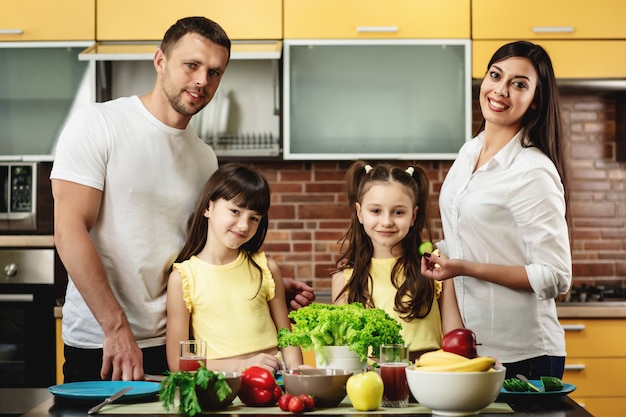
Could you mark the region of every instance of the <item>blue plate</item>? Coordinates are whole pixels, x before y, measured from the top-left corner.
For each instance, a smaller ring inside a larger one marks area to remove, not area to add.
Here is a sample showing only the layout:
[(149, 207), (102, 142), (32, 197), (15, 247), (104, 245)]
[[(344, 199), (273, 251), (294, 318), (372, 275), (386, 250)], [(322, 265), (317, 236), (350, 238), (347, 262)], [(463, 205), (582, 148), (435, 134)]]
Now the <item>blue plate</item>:
[(67, 398), (85, 400), (103, 400), (112, 395), (120, 390), (130, 386), (132, 389), (125, 394), (121, 399), (134, 399), (153, 396), (159, 392), (160, 383), (155, 382), (133, 381), (86, 381), (84, 382), (77, 382), (55, 385), (48, 388), (49, 391), (56, 396)]
[[(513, 397), (528, 396), (551, 397), (557, 397), (569, 394), (575, 390), (576, 386), (572, 384), (564, 383), (563, 389), (558, 391), (537, 392), (533, 391), (521, 392), (514, 392), (508, 391), (502, 388), (500, 392), (500, 396), (509, 396)], [(530, 380), (529, 382), (539, 388), (543, 387), (540, 380)]]

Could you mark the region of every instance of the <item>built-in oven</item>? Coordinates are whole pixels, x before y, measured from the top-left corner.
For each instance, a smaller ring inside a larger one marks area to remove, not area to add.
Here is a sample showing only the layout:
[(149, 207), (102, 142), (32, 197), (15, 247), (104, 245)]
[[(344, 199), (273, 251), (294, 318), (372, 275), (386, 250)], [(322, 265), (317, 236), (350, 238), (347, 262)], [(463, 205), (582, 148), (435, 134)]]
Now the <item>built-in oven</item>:
[(14, 162), (0, 161), (0, 234), (53, 234), (53, 201), (49, 176), (52, 166), (52, 162)]
[(0, 387), (46, 387), (56, 384), (56, 346), (54, 310), (56, 295), (54, 279), (55, 269), (55, 254), (53, 248), (18, 248), (0, 250)]

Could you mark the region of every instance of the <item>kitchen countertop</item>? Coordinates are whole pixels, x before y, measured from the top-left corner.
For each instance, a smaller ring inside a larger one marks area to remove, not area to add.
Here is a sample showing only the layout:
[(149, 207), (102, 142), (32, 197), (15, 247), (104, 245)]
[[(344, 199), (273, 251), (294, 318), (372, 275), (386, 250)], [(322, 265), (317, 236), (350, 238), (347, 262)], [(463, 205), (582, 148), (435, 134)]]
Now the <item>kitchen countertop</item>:
[(0, 416), (17, 416), (21, 415), (40, 404), (49, 399), (51, 395), (47, 389), (43, 388), (0, 388)]
[(53, 235), (0, 235), (0, 247), (41, 247), (50, 248), (54, 247), (54, 240)]
[(600, 302), (593, 302), (577, 303), (579, 302), (563, 303), (557, 304), (557, 314), (560, 319), (579, 318), (626, 318), (626, 302), (622, 301), (604, 301)]
[[(509, 417), (517, 415), (531, 417), (592, 417), (592, 415), (568, 397), (564, 396), (557, 398), (544, 398), (539, 401), (535, 401), (526, 397), (518, 403), (509, 403), (515, 414), (508, 413), (504, 414), (499, 413), (479, 414), (484, 417)], [(74, 402), (52, 396), (45, 388), (37, 389), (39, 395), (49, 398), (41, 399), (41, 403), (26, 413), (22, 417), (66, 417), (85, 416), (86, 412), (96, 402)], [(21, 395), (34, 395), (26, 390), (14, 389), (0, 389), (0, 395), (5, 394), (8, 390), (12, 398), (17, 401)], [(367, 416), (378, 417), (384, 416), (385, 413), (368, 412)], [(177, 414), (159, 414), (152, 417), (167, 416), (177, 416)], [(116, 417), (130, 417), (130, 415), (116, 414)], [(263, 409), (259, 409), (259, 416), (272, 414), (263, 414)], [(282, 413), (277, 415), (290, 415), (290, 413)], [(401, 413), (394, 416), (403, 416)]]
[[(600, 303), (570, 303), (557, 305), (557, 311), (559, 319), (584, 318), (611, 318), (615, 319), (626, 318), (626, 303), (621, 302), (617, 303), (609, 302), (602, 302)], [(55, 318), (62, 318), (62, 306), (55, 306), (54, 311)]]

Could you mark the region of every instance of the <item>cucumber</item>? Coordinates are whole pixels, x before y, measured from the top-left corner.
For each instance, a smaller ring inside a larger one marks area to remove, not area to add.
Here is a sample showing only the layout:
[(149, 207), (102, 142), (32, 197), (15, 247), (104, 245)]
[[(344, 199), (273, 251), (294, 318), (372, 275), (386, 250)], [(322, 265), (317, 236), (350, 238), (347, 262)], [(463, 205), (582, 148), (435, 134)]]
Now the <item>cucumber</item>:
[(525, 382), (517, 378), (509, 378), (504, 380), (503, 384), (503, 388), (507, 391), (512, 392), (526, 392), (530, 391), (530, 389)]
[(540, 379), (545, 391), (548, 392), (559, 391), (563, 389), (564, 385), (562, 381), (558, 378), (549, 376), (541, 376)]
[(422, 256), (426, 253), (432, 253), (434, 249), (434, 245), (429, 241), (424, 241), (419, 245), (418, 250), (418, 251), (421, 257)]

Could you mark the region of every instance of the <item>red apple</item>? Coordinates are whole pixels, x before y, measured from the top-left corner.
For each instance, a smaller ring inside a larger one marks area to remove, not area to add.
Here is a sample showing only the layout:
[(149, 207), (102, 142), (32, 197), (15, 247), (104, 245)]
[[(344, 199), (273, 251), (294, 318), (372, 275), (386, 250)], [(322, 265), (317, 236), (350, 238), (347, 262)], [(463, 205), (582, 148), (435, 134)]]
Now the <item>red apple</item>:
[(443, 337), (442, 349), (447, 352), (455, 353), (470, 359), (474, 358), (478, 356), (476, 348), (477, 345), (476, 340), (476, 335), (472, 330), (464, 328), (460, 328), (448, 332)]

